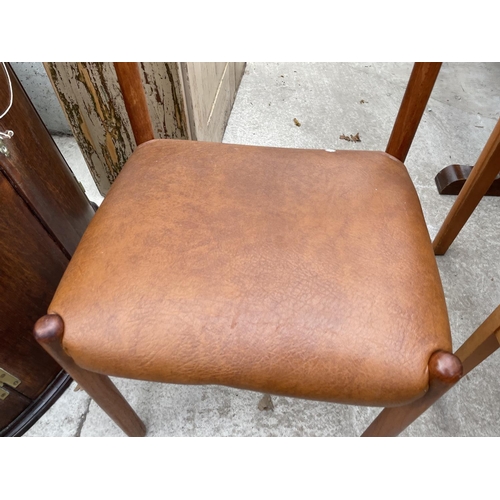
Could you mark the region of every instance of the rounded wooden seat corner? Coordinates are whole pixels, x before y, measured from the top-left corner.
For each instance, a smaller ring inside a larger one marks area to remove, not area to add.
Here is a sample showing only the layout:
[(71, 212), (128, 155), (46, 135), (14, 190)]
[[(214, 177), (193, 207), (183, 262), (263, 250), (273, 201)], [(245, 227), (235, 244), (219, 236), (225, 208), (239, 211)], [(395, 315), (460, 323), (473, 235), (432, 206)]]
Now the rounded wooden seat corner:
[(173, 383), (220, 384), (283, 395), (338, 402), (384, 406), (400, 405), (422, 396), (429, 386), (428, 362), (433, 352), (452, 349), (444, 296), (431, 244), (415, 189), (403, 164), (384, 152), (303, 150), (182, 141), (153, 140), (140, 145), (132, 155), (91, 222), (59, 286), (48, 312), (62, 316), (65, 327), (62, 346), (82, 368), (110, 375)]

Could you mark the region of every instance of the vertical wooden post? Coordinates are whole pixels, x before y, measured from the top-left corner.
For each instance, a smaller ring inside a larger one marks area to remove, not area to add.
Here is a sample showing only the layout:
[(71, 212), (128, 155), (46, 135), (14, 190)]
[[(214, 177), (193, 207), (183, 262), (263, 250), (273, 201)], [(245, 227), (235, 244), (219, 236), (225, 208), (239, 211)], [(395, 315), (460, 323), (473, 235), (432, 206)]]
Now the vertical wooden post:
[(132, 128), (137, 146), (154, 138), (154, 134), (145, 94), (143, 88), (138, 63), (132, 62), (115, 62), (114, 66)]
[(387, 153), (404, 162), (409, 150), (438, 75), (442, 64), (441, 62), (433, 63), (420, 63), (416, 62), (414, 66), (399, 110), (386, 150)]
[[(109, 62), (45, 62), (44, 66), (74, 135), (100, 192), (104, 196), (126, 161), (136, 147), (136, 143), (113, 63)], [(144, 88), (154, 132), (156, 138), (166, 138), (185, 139), (189, 138), (189, 126), (185, 103), (180, 64), (175, 62), (141, 62), (139, 66), (143, 88)]]

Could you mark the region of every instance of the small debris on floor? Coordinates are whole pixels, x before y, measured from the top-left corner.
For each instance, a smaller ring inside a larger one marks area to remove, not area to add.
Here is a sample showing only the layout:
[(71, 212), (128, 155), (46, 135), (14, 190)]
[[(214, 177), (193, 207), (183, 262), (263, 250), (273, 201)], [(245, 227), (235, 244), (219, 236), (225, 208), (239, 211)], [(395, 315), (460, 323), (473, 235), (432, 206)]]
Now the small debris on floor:
[(294, 118), (293, 120), (296, 126), (299, 127), (301, 126), (301, 124), (297, 118)]
[(369, 102), (362, 99), (361, 101), (360, 99), (360, 104), (364, 104)]
[(82, 390), (81, 386), (77, 384), (74, 389), (74, 392), (80, 391)]
[(480, 128), (485, 128), (482, 126), (475, 125), (475, 127)]
[(274, 405), (272, 401), (271, 397), (269, 394), (265, 394), (261, 399), (258, 404), (258, 409), (262, 411), (274, 410)]
[(340, 139), (342, 139), (351, 142), (361, 142), (361, 140), (358, 132), (357, 134), (348, 136), (343, 134), (341, 136), (340, 134)]

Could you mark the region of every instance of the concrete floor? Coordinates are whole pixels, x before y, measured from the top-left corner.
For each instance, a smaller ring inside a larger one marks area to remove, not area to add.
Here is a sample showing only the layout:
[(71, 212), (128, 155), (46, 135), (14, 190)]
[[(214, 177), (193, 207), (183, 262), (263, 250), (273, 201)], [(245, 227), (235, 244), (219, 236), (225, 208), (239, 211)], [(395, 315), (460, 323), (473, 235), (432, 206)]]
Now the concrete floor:
[[(286, 147), (384, 150), (411, 70), (410, 63), (249, 63), (240, 87), (223, 142)], [(149, 436), (355, 436), (361, 434), (381, 409), (332, 404), (273, 397), (274, 411), (259, 411), (260, 394), (223, 387), (203, 386), (180, 386), (115, 379), (117, 385), (145, 422)], [(500, 63), (451, 63), (444, 64), (406, 163), (419, 194), (431, 237), (436, 234), (455, 197), (438, 196), (433, 177), (442, 167), (453, 163), (474, 164), (500, 114)], [(500, 198), (484, 198), (446, 256), (437, 258), (449, 309), (455, 350), (500, 303), (500, 216)], [(500, 430), (500, 353), (496, 353), (471, 373), (404, 432), (402, 436), (500, 436)], [(83, 391), (74, 392), (74, 384), (25, 436), (122, 436), (121, 432)], [(101, 201), (73, 138), (56, 138), (57, 143), (94, 202)], [(338, 139), (340, 134), (360, 134), (360, 144)], [(301, 123), (300, 128), (294, 124), (294, 117)]]

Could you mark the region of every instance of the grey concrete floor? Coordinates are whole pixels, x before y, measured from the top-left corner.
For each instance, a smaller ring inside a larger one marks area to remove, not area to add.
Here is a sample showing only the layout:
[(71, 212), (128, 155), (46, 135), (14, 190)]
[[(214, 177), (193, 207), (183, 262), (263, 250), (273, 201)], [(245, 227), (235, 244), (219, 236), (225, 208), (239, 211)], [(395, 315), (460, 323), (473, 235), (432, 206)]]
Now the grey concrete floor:
[[(384, 150), (411, 70), (411, 63), (248, 63), (226, 131), (224, 142), (285, 147)], [(274, 411), (259, 411), (260, 394), (216, 386), (180, 386), (115, 379), (117, 385), (145, 422), (149, 436), (358, 436), (369, 424), (381, 409), (313, 402), (273, 396)], [(406, 163), (419, 195), (431, 237), (436, 234), (454, 199), (437, 194), (433, 178), (442, 167), (453, 163), (474, 164), (500, 114), (500, 63), (445, 63), (443, 67)], [(500, 198), (484, 198), (446, 255), (437, 258), (447, 300), (455, 350), (500, 303)], [(496, 353), (471, 373), (404, 432), (402, 436), (500, 436), (500, 353)], [(123, 436), (121, 432), (83, 391), (74, 391), (74, 384), (25, 436)], [(73, 138), (58, 137), (56, 141), (93, 201), (100, 203), (100, 198)], [(341, 141), (340, 134), (360, 134), (361, 143)], [(294, 124), (294, 117), (301, 123), (300, 128)]]

